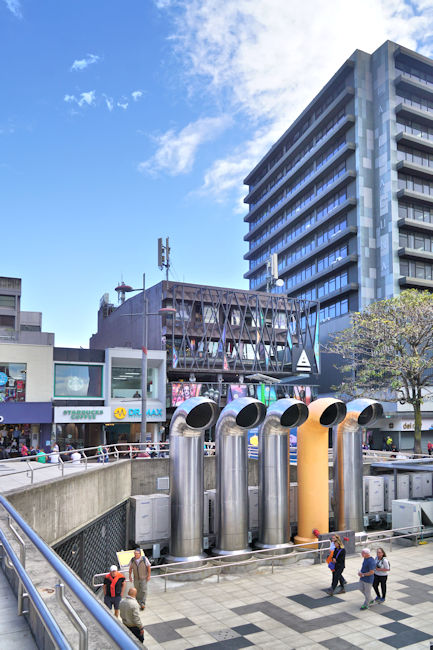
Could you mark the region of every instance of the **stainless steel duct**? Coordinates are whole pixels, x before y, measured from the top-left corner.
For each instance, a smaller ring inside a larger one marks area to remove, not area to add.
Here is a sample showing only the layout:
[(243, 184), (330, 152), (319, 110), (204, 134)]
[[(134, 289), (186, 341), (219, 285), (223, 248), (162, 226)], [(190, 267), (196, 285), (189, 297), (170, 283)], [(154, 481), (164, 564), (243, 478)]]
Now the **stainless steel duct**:
[(206, 397), (193, 397), (182, 403), (176, 410), (172, 418), (170, 426), (170, 486), (171, 508), (171, 535), (167, 560), (172, 562), (190, 560), (195, 560), (203, 558), (203, 520), (204, 498), (204, 430), (212, 426), (216, 421), (218, 414), (218, 408), (216, 403)]
[(262, 548), (274, 548), (288, 543), (290, 539), (289, 504), (288, 494), (289, 484), (288, 464), (289, 460), (288, 429), (302, 425), (308, 419), (308, 407), (301, 401), (287, 398), (276, 401), (269, 408), (259, 433), (259, 533), (257, 547)]
[(347, 413), (345, 419), (333, 430), (334, 498), (334, 517), (337, 530), (352, 530), (358, 532), (363, 530), (363, 474), (362, 451), (362, 427), (370, 425), (376, 420), (383, 416), (383, 408), (379, 402), (368, 399), (357, 399), (347, 403)]
[(216, 426), (216, 513), (217, 545), (213, 552), (216, 555), (234, 555), (241, 552), (250, 550), (248, 546), (248, 447), (247, 430), (256, 427), (261, 424), (265, 416), (266, 408), (263, 403), (253, 398), (243, 397), (232, 401), (222, 410)]

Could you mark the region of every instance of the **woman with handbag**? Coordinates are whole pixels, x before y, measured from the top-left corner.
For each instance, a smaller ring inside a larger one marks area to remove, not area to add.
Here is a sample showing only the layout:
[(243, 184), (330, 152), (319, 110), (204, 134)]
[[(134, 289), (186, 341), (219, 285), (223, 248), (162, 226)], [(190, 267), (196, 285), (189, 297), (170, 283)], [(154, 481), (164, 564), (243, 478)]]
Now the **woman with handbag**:
[(335, 535), (333, 555), (332, 559), (328, 564), (328, 566), (332, 572), (332, 582), (331, 589), (328, 590), (328, 595), (333, 596), (338, 583), (340, 583), (340, 587), (336, 594), (345, 593), (345, 585), (347, 582), (342, 575), (345, 567), (345, 561), (346, 551), (341, 539), (338, 535)]

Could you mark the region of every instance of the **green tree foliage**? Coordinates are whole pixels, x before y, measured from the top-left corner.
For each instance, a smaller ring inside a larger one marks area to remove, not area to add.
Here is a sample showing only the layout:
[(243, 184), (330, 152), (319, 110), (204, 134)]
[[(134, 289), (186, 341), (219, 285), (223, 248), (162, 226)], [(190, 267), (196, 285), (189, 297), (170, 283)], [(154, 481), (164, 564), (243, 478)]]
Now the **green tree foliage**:
[(421, 453), (421, 405), (426, 391), (433, 383), (433, 295), (427, 291), (407, 290), (395, 297), (373, 303), (360, 312), (352, 314), (352, 326), (334, 335), (325, 351), (340, 354), (347, 363), (339, 368), (343, 375), (343, 382), (338, 388), (339, 392), (354, 397), (372, 397), (385, 401), (402, 401), (412, 405), (414, 412), (415, 431), (414, 440), (414, 453)]

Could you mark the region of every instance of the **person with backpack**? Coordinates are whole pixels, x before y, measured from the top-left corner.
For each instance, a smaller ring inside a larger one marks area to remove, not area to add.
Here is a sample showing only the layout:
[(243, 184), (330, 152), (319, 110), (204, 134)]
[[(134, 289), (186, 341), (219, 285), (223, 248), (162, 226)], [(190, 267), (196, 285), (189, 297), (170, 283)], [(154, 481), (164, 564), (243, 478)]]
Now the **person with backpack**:
[[(377, 550), (377, 555), (375, 559), (376, 565), (374, 575), (373, 588), (376, 594), (376, 598), (375, 601), (379, 603), (384, 603), (386, 596), (386, 586), (388, 574), (390, 570), (390, 564), (386, 557), (386, 553), (380, 546)], [(382, 592), (382, 597), (380, 594), (379, 585)]]
[[(331, 587), (327, 592), (329, 596), (333, 596), (334, 592), (338, 594), (345, 593), (345, 585), (347, 581), (345, 579), (342, 575), (345, 567), (345, 559), (346, 551), (339, 535), (334, 535), (332, 539), (334, 546), (331, 559), (328, 563), (328, 566), (332, 572), (332, 583)], [(335, 592), (337, 586), (340, 582), (340, 586), (339, 591)]]

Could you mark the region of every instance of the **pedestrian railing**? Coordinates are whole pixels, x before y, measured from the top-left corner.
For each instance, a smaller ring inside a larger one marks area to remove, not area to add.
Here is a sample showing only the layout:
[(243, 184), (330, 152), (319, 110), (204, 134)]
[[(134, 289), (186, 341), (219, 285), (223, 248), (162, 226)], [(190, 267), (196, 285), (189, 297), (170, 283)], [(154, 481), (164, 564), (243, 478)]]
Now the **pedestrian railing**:
[[(200, 573), (204, 576), (216, 574), (219, 584), (221, 572), (231, 567), (236, 568), (251, 565), (270, 565), (272, 574), (276, 565), (280, 565), (282, 561), (295, 558), (302, 559), (302, 556), (311, 557), (321, 564), (330, 552), (330, 540), (323, 540), (299, 545), (289, 544), (280, 546), (274, 555), (272, 549), (262, 549), (242, 552), (236, 555), (236, 560), (230, 562), (227, 558), (211, 557), (195, 562), (189, 561), (152, 566), (151, 571), (152, 577), (164, 580), (164, 591), (167, 591), (167, 580), (176, 577), (180, 577)], [(392, 540), (404, 538), (415, 538), (415, 543), (423, 537), (424, 525), (366, 533), (354, 545), (365, 547), (368, 543), (383, 542), (389, 542), (392, 551)], [(94, 574), (92, 584), (95, 589), (103, 586), (101, 580), (107, 574)], [(127, 579), (129, 569), (120, 569)], [(282, 552), (286, 547), (288, 552)]]
[[(28, 545), (37, 550), (57, 577), (56, 583), (52, 585), (56, 592), (56, 600), (78, 632), (79, 640), (78, 644), (79, 650), (87, 650), (89, 642), (89, 629), (82, 619), (82, 611), (88, 614), (100, 633), (107, 637), (111, 647), (132, 650), (138, 646), (111, 614), (78, 579), (75, 575), (59, 558), (56, 554), (32, 529), (4, 497), (0, 496), (0, 506), (7, 514), (8, 528), (10, 533), (9, 538), (0, 523), (0, 550), (5, 566), (16, 573), (18, 584), (17, 612), (20, 616), (30, 614), (30, 602), (56, 649), (69, 649), (77, 646), (75, 640), (67, 639), (54, 613), (41, 597), (33, 582), (26, 565)], [(80, 603), (80, 613), (65, 596), (65, 586)], [(12, 545), (11, 536), (19, 543), (19, 558)]]
[[(90, 467), (95, 468), (95, 462), (105, 466), (110, 462), (128, 459), (153, 460), (152, 456), (144, 456), (147, 449), (157, 458), (169, 457), (169, 442), (163, 443), (119, 443), (103, 446), (107, 451), (101, 454), (97, 452), (101, 445), (69, 451), (55, 452), (56, 462), (38, 462), (38, 456), (34, 455), (0, 460), (0, 477), (11, 475), (25, 474), (30, 480), (30, 484), (34, 483), (35, 472), (46, 470), (56, 465), (63, 478), (68, 468), (80, 468), (86, 470)], [(205, 443), (204, 450), (204, 455), (215, 455), (215, 443)], [(80, 461), (66, 460), (61, 457), (70, 456), (75, 450), (81, 454)], [(51, 456), (47, 454), (46, 461)], [(11, 471), (6, 470), (10, 467)]]

